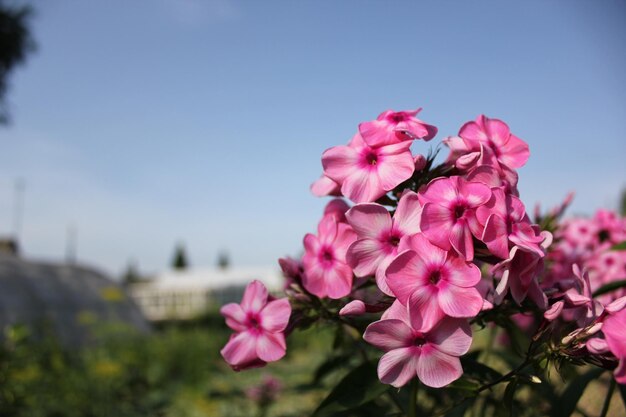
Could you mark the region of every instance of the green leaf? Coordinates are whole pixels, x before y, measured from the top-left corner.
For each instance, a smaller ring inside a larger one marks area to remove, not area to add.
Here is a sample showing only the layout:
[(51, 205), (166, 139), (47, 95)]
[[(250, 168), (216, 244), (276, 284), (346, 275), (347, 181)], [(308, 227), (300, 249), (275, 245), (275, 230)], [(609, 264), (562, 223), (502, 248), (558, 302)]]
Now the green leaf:
[(329, 374), (335, 371), (339, 368), (348, 364), (350, 357), (349, 355), (339, 355), (337, 356), (333, 356), (324, 361), (321, 365), (319, 365), (315, 372), (313, 380), (313, 384), (317, 384), (321, 382), (321, 380)]
[(625, 241), (618, 243), (611, 247), (611, 250), (626, 250), (626, 241)]
[(462, 391), (471, 392), (475, 392), (479, 387), (479, 385), (475, 382), (470, 381), (465, 378), (462, 377), (448, 385), (446, 388)]
[(622, 280), (616, 281), (614, 281), (603, 286), (599, 288), (593, 293), (593, 297), (595, 297), (603, 294), (608, 293), (623, 287), (626, 287), (626, 279)]
[(445, 417), (463, 417), (468, 409), (473, 405), (476, 398), (467, 398), (459, 404), (444, 414), (442, 415)]
[(507, 385), (504, 393), (503, 400), (504, 405), (510, 416), (513, 416), (514, 395), (518, 385), (518, 380), (513, 378)]
[(584, 392), (588, 384), (595, 379), (597, 379), (606, 370), (599, 368), (594, 368), (588, 372), (578, 376), (570, 382), (555, 404), (553, 404), (552, 417), (568, 417), (575, 411), (577, 403)]
[(494, 369), (482, 363), (475, 360), (471, 357), (465, 356), (461, 357), (461, 361), (464, 371), (464, 375), (475, 379), (483, 383), (489, 383), (503, 376), (502, 374)]
[(502, 322), (502, 326), (504, 327), (511, 342), (513, 349), (517, 354), (522, 355), (526, 352), (530, 343), (528, 335), (523, 332), (518, 325), (509, 318), (507, 320)]
[(377, 398), (390, 388), (389, 386), (381, 383), (378, 379), (376, 371), (376, 364), (370, 362), (366, 362), (353, 370), (340, 381), (339, 383), (323, 401), (313, 414), (313, 417), (329, 417), (341, 412), (355, 409), (360, 406)]

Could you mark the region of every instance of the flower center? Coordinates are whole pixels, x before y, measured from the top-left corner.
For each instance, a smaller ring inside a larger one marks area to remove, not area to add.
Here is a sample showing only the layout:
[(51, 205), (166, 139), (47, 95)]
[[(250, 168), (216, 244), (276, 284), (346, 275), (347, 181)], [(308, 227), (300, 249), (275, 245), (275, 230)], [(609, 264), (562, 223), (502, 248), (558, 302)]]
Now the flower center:
[(396, 247), (399, 245), (400, 241), (400, 237), (391, 235), (388, 241), (388, 243), (391, 245), (395, 247)]
[(426, 342), (426, 340), (423, 336), (422, 334), (419, 334), (415, 336), (413, 340), (413, 345), (418, 347), (422, 347)]
[(440, 281), (441, 277), (440, 271), (438, 270), (432, 272), (431, 273), (429, 277), (429, 281), (430, 283), (435, 285)]
[(396, 113), (393, 113), (389, 118), (392, 122), (397, 123), (399, 123), (405, 121), (406, 118), (404, 114), (400, 112)]
[(250, 314), (248, 317), (248, 326), (253, 329), (259, 329), (260, 327), (260, 322), (259, 317), (255, 314)]
[(367, 164), (372, 165), (372, 166), (377, 165), (378, 159), (377, 155), (372, 152), (371, 152), (366, 155), (365, 159), (367, 163)]
[(609, 239), (610, 235), (608, 231), (604, 229), (598, 233), (598, 238), (601, 243), (602, 243)]
[(456, 220), (457, 220), (463, 217), (465, 213), (466, 208), (464, 205), (460, 204), (459, 204), (455, 206), (454, 211), (454, 215)]
[(325, 263), (331, 263), (334, 259), (333, 253), (328, 249), (322, 251), (320, 258)]

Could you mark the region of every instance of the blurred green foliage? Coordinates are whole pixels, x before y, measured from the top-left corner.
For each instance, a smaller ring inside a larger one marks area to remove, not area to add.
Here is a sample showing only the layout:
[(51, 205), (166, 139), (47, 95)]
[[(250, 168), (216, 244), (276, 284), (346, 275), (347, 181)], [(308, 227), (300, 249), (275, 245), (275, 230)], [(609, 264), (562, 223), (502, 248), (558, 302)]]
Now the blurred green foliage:
[(329, 352), (331, 335), (322, 333), (315, 328), (291, 336), (289, 353), (285, 360), (264, 368), (238, 373), (234, 372), (224, 363), (219, 354), (230, 333), (215, 315), (208, 315), (202, 320), (182, 325), (165, 325), (148, 335), (137, 333), (122, 324), (85, 322), (93, 328), (94, 343), (86, 347), (67, 348), (60, 346), (53, 336), (37, 333), (37, 338), (27, 327), (17, 326), (6, 329), (0, 352), (0, 416), (23, 417), (79, 417), (173, 416), (177, 417), (214, 416), (259, 416), (259, 407), (245, 395), (246, 390), (261, 383), (263, 376), (271, 374), (280, 381), (284, 388), (276, 402), (263, 410), (266, 415), (283, 416), (297, 416), (308, 415), (328, 392), (322, 383), (311, 384), (311, 377), (316, 367)]

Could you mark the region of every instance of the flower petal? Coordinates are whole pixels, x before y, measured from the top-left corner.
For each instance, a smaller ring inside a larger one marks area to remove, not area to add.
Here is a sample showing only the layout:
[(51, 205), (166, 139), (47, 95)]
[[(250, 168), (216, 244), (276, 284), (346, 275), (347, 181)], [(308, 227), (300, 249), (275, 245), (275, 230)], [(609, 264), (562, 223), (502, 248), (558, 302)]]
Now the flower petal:
[(459, 255), (465, 258), (468, 262), (472, 260), (474, 256), (474, 248), (470, 229), (466, 222), (462, 219), (460, 219), (453, 225), (449, 235), (449, 240), (451, 245)]
[(445, 273), (443, 275), (444, 279), (449, 283), (456, 286), (466, 288), (475, 286), (480, 282), (481, 276), (480, 269), (475, 264), (466, 262), (465, 260), (452, 254), (448, 256), (448, 261), (444, 269)]
[(391, 216), (386, 208), (376, 203), (363, 203), (355, 205), (346, 214), (348, 222), (352, 227), (360, 239), (365, 238), (376, 238), (380, 233), (391, 229), (392, 223)]
[(465, 318), (474, 317), (480, 312), (483, 304), (483, 299), (477, 289), (472, 287), (468, 288), (461, 288), (441, 281), (439, 284), (438, 301), (441, 308), (446, 315), (453, 317)]
[(423, 191), (419, 193), (420, 201), (423, 205), (428, 202), (443, 204), (448, 201), (454, 201), (458, 194), (458, 190), (456, 186), (459, 177), (453, 177), (451, 178), (438, 178), (429, 182)]
[(392, 350), (381, 357), (378, 366), (378, 376), (381, 381), (386, 384), (390, 384), (397, 388), (406, 385), (410, 380), (416, 376), (416, 369), (418, 362), (418, 357), (413, 354), (413, 348), (402, 348)]
[(256, 337), (247, 331), (233, 335), (224, 347), (220, 352), (223, 357), (230, 366), (241, 366), (254, 361), (258, 358), (256, 351)]
[(282, 298), (271, 301), (261, 310), (261, 323), (263, 329), (269, 332), (283, 332), (287, 325), (292, 311), (288, 298)]
[(346, 264), (338, 262), (333, 269), (327, 271), (324, 277), (327, 295), (329, 298), (338, 299), (348, 295), (351, 291), (353, 276), (352, 269)]
[(259, 280), (253, 280), (246, 288), (242, 300), (240, 304), (244, 312), (259, 312), (266, 303), (267, 302), (268, 292), (265, 286)]
[(339, 195), (340, 187), (338, 183), (323, 174), (320, 178), (311, 184), (310, 190), (314, 196), (321, 197), (331, 195)]
[(400, 231), (405, 235), (412, 235), (418, 233), (420, 230), (420, 221), (422, 210), (418, 196), (415, 192), (409, 191), (403, 194), (399, 201), (397, 208), (393, 217), (394, 228)]
[(353, 148), (349, 146), (337, 146), (326, 150), (322, 156), (322, 163), (324, 170), (324, 175), (339, 184), (346, 178), (358, 169), (358, 152)]
[(347, 253), (347, 262), (354, 270), (355, 275), (359, 277), (374, 275), (381, 262), (385, 257), (379, 241), (372, 239), (360, 239), (351, 244)]
[(230, 303), (221, 307), (220, 311), (221, 315), (225, 317), (226, 324), (232, 329), (238, 332), (246, 331), (245, 320), (246, 322), (246, 314), (243, 310), (239, 304), (234, 303)]
[(364, 314), (366, 311), (366, 306), (362, 300), (352, 300), (341, 308), (339, 312), (339, 316), (358, 316)]
[(411, 177), (415, 169), (415, 163), (409, 150), (403, 153), (395, 155), (386, 155), (384, 159), (379, 165), (377, 171), (381, 187), (386, 191), (391, 190), (404, 181)]
[(420, 223), (420, 228), (422, 232), (428, 239), (432, 243), (445, 250), (450, 250), (451, 246), (450, 239), (450, 231), (454, 224), (453, 217), (454, 213), (446, 207), (441, 205), (427, 202), (423, 208)]
[(391, 350), (410, 346), (412, 341), (413, 332), (411, 328), (401, 320), (395, 319), (390, 319), (388, 320), (380, 320), (370, 324), (363, 335), (363, 338), (370, 344), (384, 351), (389, 351)]
[(266, 362), (272, 362), (281, 359), (286, 354), (286, 345), (284, 335), (283, 333), (275, 333), (263, 332), (257, 337), (256, 346), (256, 353), (260, 359)]
[(439, 388), (449, 384), (460, 377), (463, 372), (459, 357), (451, 356), (438, 350), (434, 347), (427, 344), (423, 348), (417, 364), (417, 374), (422, 383), (430, 387)]
[(416, 330), (422, 332), (426, 332), (433, 328), (445, 315), (438, 301), (437, 287), (432, 286), (421, 287), (414, 292), (409, 298), (407, 305), (412, 327)]
[(466, 319), (444, 318), (428, 333), (427, 340), (435, 346), (440, 351), (453, 356), (461, 356), (468, 352), (472, 342), (472, 337), (471, 328)]
[(389, 125), (387, 121), (383, 120), (373, 120), (375, 121), (364, 122), (358, 125), (359, 132), (364, 141), (370, 146), (375, 147), (383, 146), (390, 143), (397, 141), (394, 131), (388, 128)]
[(491, 214), (488, 218), (483, 232), (481, 240), (485, 243), (491, 252), (495, 255), (503, 259), (507, 259), (509, 252), (507, 223), (497, 214)]
[(372, 173), (366, 170), (356, 170), (343, 181), (341, 189), (342, 194), (356, 203), (372, 202), (376, 200), (387, 192), (385, 191), (381, 185), (378, 175)]
[(396, 297), (401, 303), (406, 304), (411, 294), (418, 288), (426, 284), (428, 277), (428, 270), (415, 252), (409, 250), (398, 255), (388, 266), (385, 274), (386, 278), (386, 283)]

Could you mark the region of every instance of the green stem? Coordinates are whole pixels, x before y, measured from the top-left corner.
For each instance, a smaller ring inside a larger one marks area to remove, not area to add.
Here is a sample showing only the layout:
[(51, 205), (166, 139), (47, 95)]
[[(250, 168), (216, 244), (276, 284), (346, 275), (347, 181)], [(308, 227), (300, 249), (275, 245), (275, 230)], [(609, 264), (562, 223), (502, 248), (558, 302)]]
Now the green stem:
[(414, 378), (411, 382), (411, 390), (409, 400), (408, 417), (417, 417), (417, 401), (419, 382), (418, 378)]
[(611, 380), (607, 395), (601, 412), (600, 417), (606, 417), (614, 391), (616, 386), (616, 382), (614, 378), (611, 378)]

